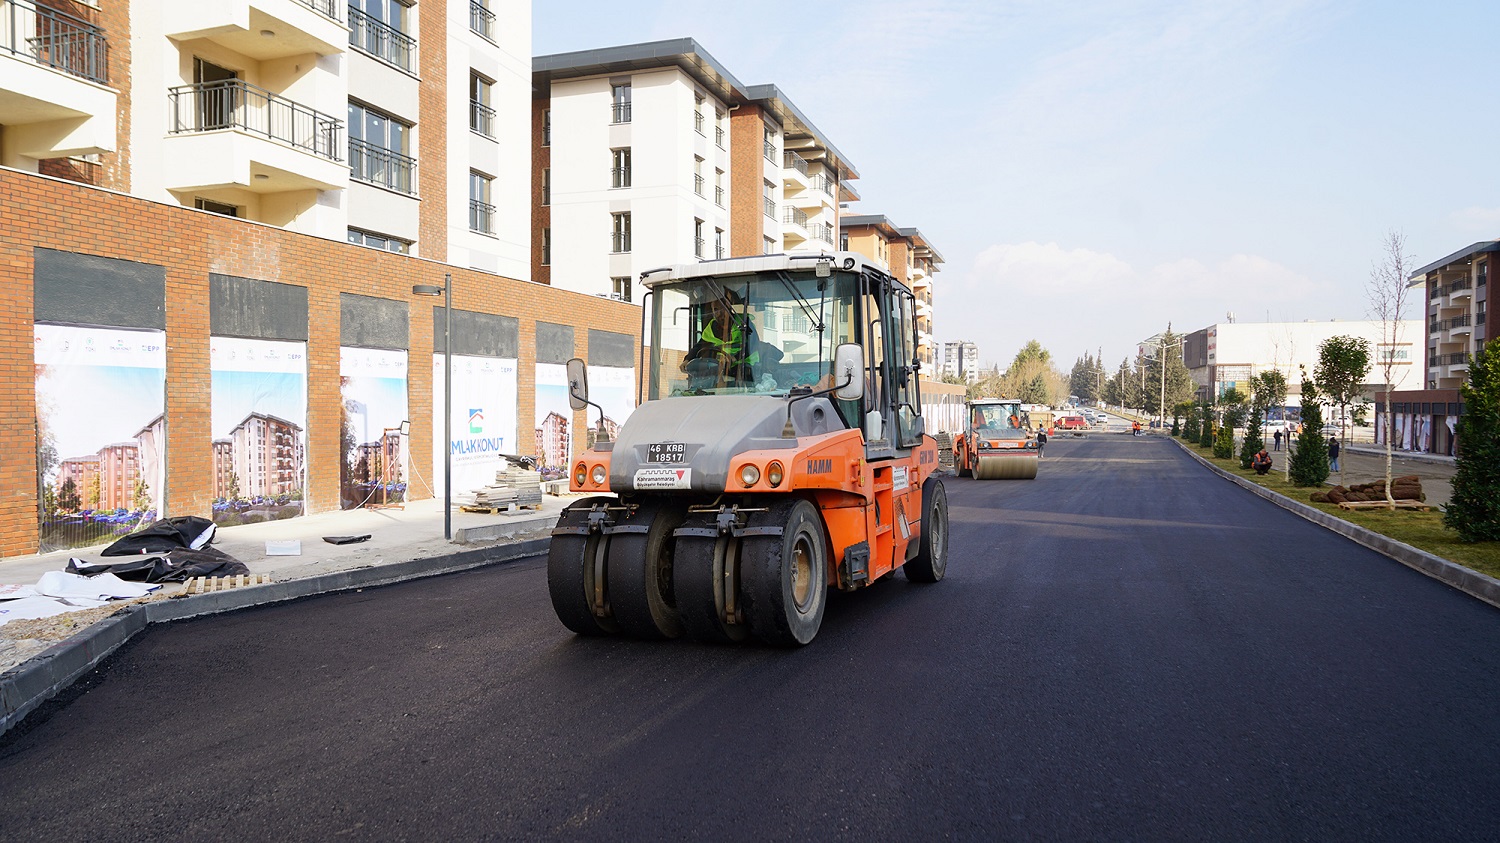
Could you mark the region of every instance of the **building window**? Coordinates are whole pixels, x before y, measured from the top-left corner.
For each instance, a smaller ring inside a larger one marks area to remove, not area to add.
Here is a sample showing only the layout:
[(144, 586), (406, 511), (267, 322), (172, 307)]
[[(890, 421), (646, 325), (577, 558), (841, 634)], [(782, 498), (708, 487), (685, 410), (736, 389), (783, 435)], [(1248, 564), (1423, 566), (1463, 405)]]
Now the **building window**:
[(542, 206), (550, 206), (550, 196), (551, 192), (550, 177), (550, 168), (542, 168), (542, 198), (541, 202)]
[(625, 302), (630, 302), (632, 285), (631, 278), (627, 276), (619, 276), (611, 278), (612, 286), (611, 297), (617, 300)]
[(1479, 262), (1477, 265), (1477, 286), (1486, 286), (1487, 282), (1487, 262)]
[(494, 225), (495, 207), (491, 202), (493, 178), (478, 171), (471, 170), (469, 180), (469, 197), (470, 201), (469, 226), (471, 231), (488, 235), (494, 235)]
[(494, 138), (493, 125), (496, 112), (491, 105), (493, 82), (476, 73), (471, 73), (470, 96), (470, 127), (472, 131), (488, 138)]
[(694, 160), (694, 193), (699, 196), (704, 196), (704, 192), (705, 178), (703, 174), (703, 169), (704, 159), (695, 155)]
[(391, 116), (351, 101), (348, 107), (349, 150), (351, 177), (356, 180), (408, 194), (414, 193), (413, 173), (416, 162), (409, 154), (412, 126)]
[(412, 71), (416, 43), (411, 33), (409, 5), (398, 0), (349, 0), (349, 43), (356, 48), (403, 70)]
[(716, 144), (722, 150), (725, 146), (725, 130), (723, 125), (725, 114), (723, 110), (716, 110), (715, 136)]
[(839, 237), (839, 247), (840, 251), (849, 251), (850, 246), (849, 243), (849, 235), (846, 233), (841, 233)]
[(723, 229), (715, 228), (715, 259), (723, 259), (725, 255), (725, 249), (723, 240), (724, 234)]
[(470, 0), (470, 27), (473, 32), (490, 41), (494, 41), (494, 33), (495, 13), (489, 8), (491, 0)]
[(613, 188), (627, 188), (631, 186), (631, 149), (627, 147), (612, 149), (612, 155), (611, 184)]
[(542, 146), (550, 146), (551, 124), (551, 113), (549, 109), (543, 111)]
[(217, 202), (201, 198), (196, 198), (194, 205), (196, 209), (231, 217), (239, 217), (238, 208), (233, 205)]
[(694, 130), (699, 134), (706, 136), (705, 132), (703, 106), (706, 99), (700, 94), (695, 94)]
[(701, 259), (704, 255), (705, 240), (703, 235), (704, 225), (704, 220), (695, 218), (694, 223), (694, 252), (695, 256)]
[(765, 158), (773, 163), (777, 162), (776, 151), (776, 147), (777, 131), (767, 124), (764, 128), (763, 153)]
[(765, 237), (763, 240), (763, 253), (768, 255), (771, 254), (775, 254), (777, 250), (775, 238)]
[(723, 184), (724, 170), (715, 168), (715, 203), (720, 207), (724, 207), (725, 195)]
[(412, 241), (349, 227), (347, 231), (348, 242), (369, 247), (402, 254), (409, 254)]
[(764, 212), (768, 217), (776, 218), (775, 185), (769, 181), (763, 181), (763, 194)]
[(613, 233), (611, 249), (613, 253), (627, 253), (631, 251), (631, 212), (626, 212), (612, 214)]
[(551, 232), (550, 227), (543, 227), (542, 233), (541, 265), (549, 266), (551, 262)]
[(631, 122), (631, 87), (630, 83), (612, 85), (612, 123), (626, 123)]

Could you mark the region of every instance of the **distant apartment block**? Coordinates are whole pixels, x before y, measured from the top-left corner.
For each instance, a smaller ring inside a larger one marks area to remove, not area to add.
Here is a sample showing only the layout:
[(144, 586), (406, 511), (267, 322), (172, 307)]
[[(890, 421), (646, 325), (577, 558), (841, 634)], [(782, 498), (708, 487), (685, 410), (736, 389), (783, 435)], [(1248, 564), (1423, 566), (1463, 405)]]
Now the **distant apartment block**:
[(405, 482), (404, 466), (405, 454), (402, 438), (398, 431), (385, 432), (380, 439), (357, 445), (358, 460), (356, 481), (365, 483), (382, 483), (397, 484)]
[(556, 412), (549, 412), (540, 425), (535, 429), (536, 441), (535, 453), (543, 466), (565, 467), (569, 458), (570, 435), (568, 418)]
[(959, 378), (970, 384), (978, 382), (979, 376), (978, 345), (965, 341), (944, 343), (942, 369), (944, 377)]
[(935, 371), (937, 350), (933, 335), (934, 328), (933, 281), (943, 258), (919, 229), (898, 227), (884, 215), (844, 215), (840, 221), (840, 250), (857, 252), (888, 271), (911, 288), (915, 296), (915, 318), (917, 326), (917, 357), (931, 375)]
[(264, 413), (252, 413), (233, 429), (229, 438), (231, 463), (242, 497), (274, 497), (301, 492), (304, 484), (305, 454), (301, 426)]
[(644, 270), (704, 260), (782, 252), (833, 252), (836, 247), (841, 202), (858, 198), (846, 185), (859, 175), (850, 162), (776, 85), (744, 85), (691, 38), (536, 57), (533, 63), (535, 137), (532, 277), (562, 288), (638, 302), (643, 291), (637, 280)]

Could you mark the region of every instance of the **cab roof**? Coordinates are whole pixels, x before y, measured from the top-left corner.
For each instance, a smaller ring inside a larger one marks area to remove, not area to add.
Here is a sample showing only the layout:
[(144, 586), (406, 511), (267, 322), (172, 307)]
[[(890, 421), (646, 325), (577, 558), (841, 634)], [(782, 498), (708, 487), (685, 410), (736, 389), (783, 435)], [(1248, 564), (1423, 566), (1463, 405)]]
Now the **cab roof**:
[(868, 260), (860, 253), (848, 251), (830, 253), (778, 254), (731, 258), (668, 266), (642, 272), (641, 283), (649, 288), (672, 282), (696, 278), (753, 274), (774, 271), (814, 271), (817, 262), (829, 261), (832, 269), (889, 276), (885, 270)]

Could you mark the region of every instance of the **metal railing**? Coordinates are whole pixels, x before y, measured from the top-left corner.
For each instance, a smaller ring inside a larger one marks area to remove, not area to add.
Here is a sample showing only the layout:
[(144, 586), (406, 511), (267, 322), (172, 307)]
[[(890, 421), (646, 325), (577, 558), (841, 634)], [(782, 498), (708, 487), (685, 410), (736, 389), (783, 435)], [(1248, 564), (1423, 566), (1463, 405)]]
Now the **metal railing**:
[(375, 18), (353, 6), (349, 6), (350, 45), (404, 70), (411, 71), (416, 43), (414, 38)]
[(766, 215), (774, 219), (776, 216), (777, 203), (772, 199), (767, 196), (764, 200), (764, 211)]
[(1444, 294), (1445, 288), (1440, 284), (1435, 284), (1430, 289), (1429, 300), (1435, 300), (1441, 298)]
[(612, 233), (612, 242), (611, 244), (613, 253), (627, 253), (631, 251), (631, 238), (629, 232), (617, 232)]
[(763, 153), (765, 158), (774, 163), (776, 160), (776, 147), (775, 143), (769, 140), (763, 140)]
[(102, 29), (80, 18), (43, 6), (39, 6), (30, 0), (0, 0), (0, 49), (43, 65), (94, 82), (105, 84), (108, 80), (108, 45)]
[(494, 40), (493, 34), (494, 24), (496, 17), (494, 12), (487, 8), (485, 4), (479, 0), (470, 0), (470, 26), (471, 30), (487, 40)]
[(701, 135), (705, 135), (704, 128), (704, 116), (702, 112), (695, 112), (694, 117), (694, 128), (697, 133)]
[(611, 169), (612, 183), (612, 188), (627, 188), (631, 186), (631, 167), (616, 167)]
[(489, 106), (477, 101), (471, 100), (471, 130), (476, 132), (486, 137), (493, 138), (493, 122), (497, 111)]
[(1448, 320), (1447, 326), (1449, 329), (1463, 327), (1467, 327), (1473, 324), (1471, 315), (1465, 314), (1460, 316), (1454, 317)]
[(813, 187), (825, 193), (831, 197), (837, 197), (837, 187), (835, 182), (826, 175), (820, 174), (813, 177)]
[(694, 174), (694, 192), (699, 196), (704, 196), (704, 177), (700, 174)]
[(791, 152), (785, 152), (783, 158), (785, 168), (796, 170), (804, 176), (809, 176), (808, 162), (800, 156)]
[(349, 143), (349, 156), (352, 179), (408, 194), (414, 194), (413, 175), (416, 164), (415, 159), (397, 152), (361, 140), (351, 139)]
[(333, 20), (342, 22), (340, 12), (344, 5), (340, 0), (296, 0), (301, 4)]
[(223, 80), (169, 88), (170, 109), (173, 116), (172, 134), (182, 134), (235, 129), (258, 135), (305, 150), (332, 161), (340, 161), (343, 121), (240, 80)]
[(725, 132), (722, 126), (716, 126), (715, 135), (716, 145), (721, 148), (724, 148), (724, 140)]
[(626, 123), (631, 122), (631, 103), (627, 102), (617, 102), (612, 105), (612, 123)]
[(695, 256), (701, 258), (703, 257), (704, 253), (705, 239), (701, 237), (696, 237), (694, 241), (695, 243)]
[(724, 207), (724, 188), (721, 186), (716, 186), (715, 191), (715, 203), (720, 207)]
[(494, 234), (494, 226), (495, 206), (475, 199), (469, 199), (469, 230), (485, 234)]
[(1460, 290), (1468, 290), (1473, 288), (1472, 280), (1468, 278), (1461, 278), (1450, 283), (1447, 288), (1447, 292), (1451, 294)]
[(815, 222), (811, 230), (815, 238), (831, 245), (834, 243), (834, 227), (830, 224), (816, 224)]
[(718, 243), (715, 247), (715, 253), (716, 259), (723, 259), (725, 255), (725, 249), (722, 243)]
[(807, 214), (799, 209), (792, 207), (788, 207), (783, 217), (783, 223), (795, 225), (806, 228), (807, 224)]

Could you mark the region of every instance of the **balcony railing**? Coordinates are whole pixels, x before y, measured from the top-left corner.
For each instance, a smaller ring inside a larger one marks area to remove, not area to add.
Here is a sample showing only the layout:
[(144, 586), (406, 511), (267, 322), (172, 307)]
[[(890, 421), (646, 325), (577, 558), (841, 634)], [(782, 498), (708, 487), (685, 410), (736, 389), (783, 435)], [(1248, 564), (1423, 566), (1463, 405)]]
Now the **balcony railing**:
[(776, 160), (776, 147), (775, 143), (769, 140), (763, 140), (763, 153), (765, 158), (770, 161), (775, 162)]
[(700, 174), (694, 174), (694, 192), (699, 196), (704, 196), (704, 177)]
[(1471, 315), (1465, 314), (1460, 316), (1454, 317), (1448, 320), (1447, 326), (1449, 329), (1472, 326), (1473, 323)]
[(411, 71), (412, 59), (416, 44), (415, 39), (353, 6), (349, 6), (350, 45), (355, 47), (401, 69)]
[(1439, 284), (1435, 284), (1430, 289), (1429, 300), (1436, 300), (1440, 298), (1444, 295), (1444, 287)]
[(831, 197), (837, 197), (837, 187), (835, 182), (826, 175), (820, 174), (813, 177), (813, 187), (825, 193)]
[(715, 135), (716, 145), (722, 149), (724, 145), (725, 130), (720, 126), (716, 126)]
[(695, 112), (694, 117), (694, 128), (697, 133), (701, 135), (705, 135), (704, 128), (704, 116), (702, 112)]
[(611, 247), (613, 253), (627, 253), (631, 251), (631, 237), (629, 233), (617, 232), (613, 232)]
[(612, 187), (617, 188), (627, 188), (631, 186), (631, 182), (632, 176), (630, 167), (616, 167), (611, 169), (612, 183)]
[(627, 102), (617, 102), (612, 105), (612, 123), (627, 123), (631, 122), (631, 103)]
[(1471, 279), (1467, 278), (1461, 278), (1450, 283), (1447, 288), (1447, 291), (1450, 295), (1458, 291), (1472, 289), (1473, 284)]
[(764, 200), (764, 211), (766, 215), (774, 219), (776, 218), (776, 213), (777, 205), (774, 199), (767, 197)]
[(815, 238), (831, 245), (834, 243), (834, 229), (831, 224), (821, 223), (814, 223), (809, 230)]
[(471, 100), (471, 129), (479, 134), (489, 138), (494, 138), (493, 123), (496, 113), (495, 109), (480, 102)]
[(723, 259), (725, 255), (725, 249), (722, 243), (718, 243), (715, 247), (715, 255), (716, 259)]
[(478, 0), (470, 0), (470, 30), (488, 40), (494, 41), (494, 31), (495, 13), (486, 7), (486, 5)]
[(704, 254), (705, 240), (701, 237), (696, 237), (694, 241), (695, 245), (695, 256), (702, 258)]
[(783, 217), (783, 223), (800, 226), (805, 228), (807, 224), (807, 214), (799, 209), (792, 207), (788, 207)]
[(495, 206), (476, 199), (469, 199), (469, 227), (471, 231), (487, 234), (494, 234), (494, 226)]
[(339, 161), (343, 124), (339, 119), (271, 93), (241, 80), (223, 80), (169, 88), (170, 109), (173, 115), (173, 135), (232, 129), (259, 135), (309, 152), (332, 161)]
[(783, 158), (785, 168), (796, 170), (804, 176), (809, 176), (808, 162), (800, 156), (791, 152), (785, 152)]
[(30, 0), (0, 0), (0, 49), (72, 75), (101, 84), (107, 83), (107, 42), (102, 29), (84, 20), (44, 6), (38, 6)]
[(345, 4), (339, 0), (296, 0), (301, 4), (333, 20), (343, 22), (340, 13)]
[(360, 140), (351, 139), (348, 144), (352, 179), (408, 194), (414, 194), (413, 175), (416, 164), (415, 159), (394, 151)]
[(716, 186), (715, 191), (715, 203), (720, 207), (724, 207), (724, 188), (721, 186)]

